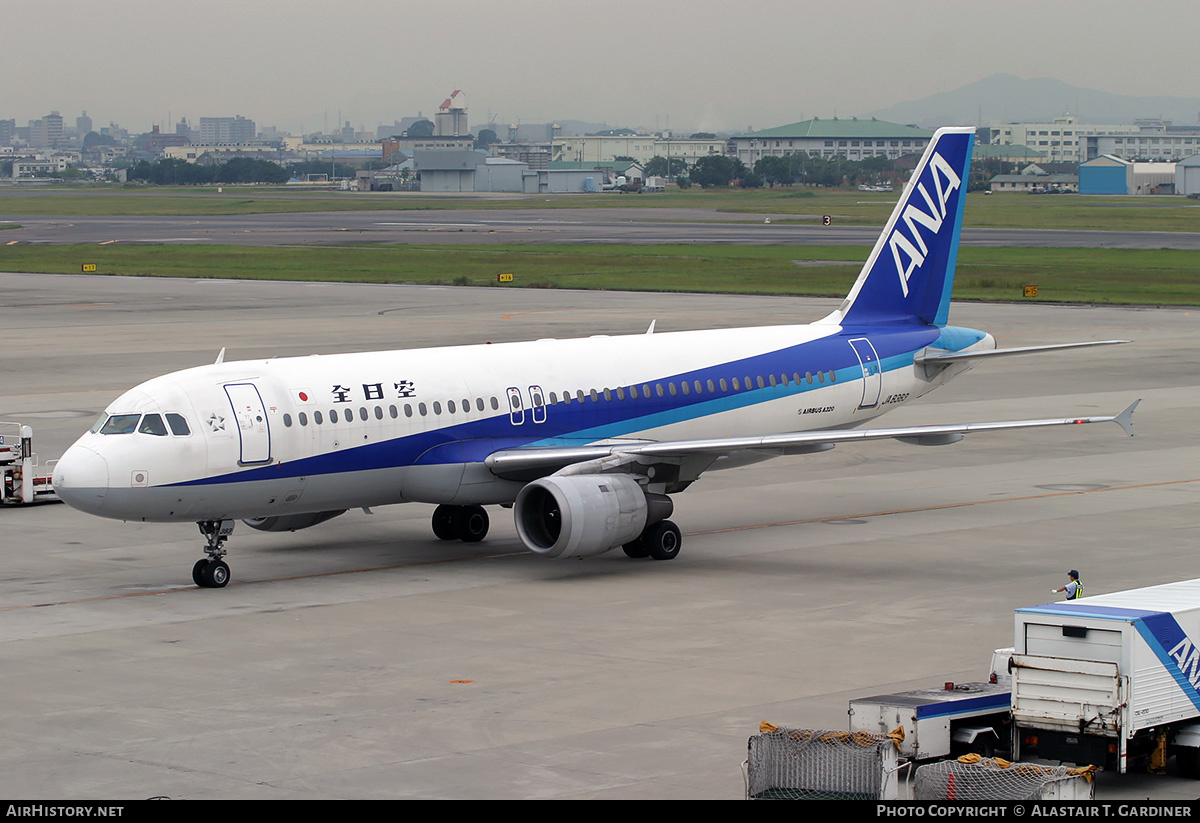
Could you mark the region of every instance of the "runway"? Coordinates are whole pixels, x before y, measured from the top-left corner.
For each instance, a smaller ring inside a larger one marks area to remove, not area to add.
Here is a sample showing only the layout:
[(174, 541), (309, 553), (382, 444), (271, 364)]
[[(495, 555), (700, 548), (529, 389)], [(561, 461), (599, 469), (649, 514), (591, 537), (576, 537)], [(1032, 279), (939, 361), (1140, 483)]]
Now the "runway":
[[(188, 217), (153, 216), (39, 217), (0, 214), (0, 223), (18, 223), (22, 228), (4, 230), (0, 242), (43, 244), (218, 244), (270, 246), (406, 244), (423, 245), (462, 244), (514, 245), (537, 244), (699, 244), (871, 246), (878, 237), (880, 226), (842, 226), (835, 214), (832, 226), (819, 225), (821, 215), (735, 214), (707, 208), (609, 208), (502, 210), (407, 210)], [(1200, 249), (1200, 233), (966, 228), (961, 234), (964, 246)]]
[[(1080, 569), (1089, 595), (1200, 576), (1200, 432), (1200, 327), (1196, 310), (954, 304), (951, 322), (991, 331), (1003, 347), (1126, 337), (1132, 345), (992, 361), (884, 420), (893, 425), (1113, 414), (1140, 397), (1133, 439), (1111, 424), (974, 435), (950, 447), (920, 448), (892, 442), (860, 444), (708, 475), (674, 499), (684, 550), (671, 562), (633, 561), (618, 552), (578, 561), (546, 561), (522, 550), (508, 511), (492, 508), (492, 532), (483, 544), (443, 544), (429, 532), (430, 506), (412, 504), (349, 514), (306, 531), (269, 535), (238, 525), (229, 544), (234, 583), (222, 590), (197, 590), (189, 578), (203, 542), (194, 527), (108, 522), (56, 505), (1, 510), (0, 651), (0, 794), (26, 798), (354, 798), (739, 799), (747, 740), (762, 720), (793, 727), (844, 728), (850, 698), (984, 677), (992, 649), (1012, 644), (1013, 608), (1048, 602), (1070, 568)], [(31, 424), (42, 460), (58, 456), (118, 393), (152, 376), (213, 361), (223, 346), (231, 359), (645, 331), (800, 322), (823, 317), (838, 301), (820, 299), (0, 274), (0, 339), (4, 351), (0, 420)], [(1192, 799), (1197, 785), (1174, 774), (1165, 776), (1101, 774), (1097, 798)]]

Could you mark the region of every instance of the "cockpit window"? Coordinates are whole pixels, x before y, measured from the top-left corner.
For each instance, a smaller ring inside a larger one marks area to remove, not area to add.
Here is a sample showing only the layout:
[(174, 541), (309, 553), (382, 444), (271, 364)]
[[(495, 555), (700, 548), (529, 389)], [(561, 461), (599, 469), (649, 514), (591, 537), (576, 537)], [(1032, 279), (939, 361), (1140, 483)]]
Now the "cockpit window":
[(140, 414), (117, 414), (109, 417), (100, 430), (101, 435), (118, 434), (126, 434), (133, 433), (137, 427), (138, 422), (140, 418)]
[(107, 413), (102, 413), (97, 420), (89, 430), (91, 433), (95, 433), (99, 432), (106, 421), (107, 421), (108, 417)]
[(185, 417), (176, 413), (167, 413), (165, 416), (172, 434), (179, 436), (190, 436), (190, 428)]
[(160, 436), (167, 436), (167, 429), (160, 415), (156, 414), (146, 414), (142, 419), (141, 424), (138, 428), (138, 433)]

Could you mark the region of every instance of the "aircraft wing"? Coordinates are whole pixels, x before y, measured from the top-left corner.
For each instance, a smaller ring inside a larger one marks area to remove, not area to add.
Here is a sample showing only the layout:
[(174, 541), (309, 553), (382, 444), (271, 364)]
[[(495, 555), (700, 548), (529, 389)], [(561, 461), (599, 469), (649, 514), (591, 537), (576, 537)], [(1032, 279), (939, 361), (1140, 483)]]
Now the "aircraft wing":
[(711, 461), (743, 451), (758, 451), (768, 454), (802, 454), (827, 450), (838, 443), (893, 439), (917, 445), (942, 445), (956, 442), (969, 433), (1095, 423), (1116, 422), (1129, 436), (1133, 436), (1132, 417), (1140, 398), (1118, 414), (1110, 416), (1041, 419), (925, 426), (890, 427), (855, 430), (823, 430), (765, 435), (673, 441), (632, 441), (572, 447), (509, 449), (493, 453), (484, 462), (493, 473), (501, 477), (521, 478), (534, 472), (543, 474), (579, 464), (598, 461), (593, 470), (603, 471), (608, 458), (619, 458), (619, 464), (670, 462), (706, 457)]

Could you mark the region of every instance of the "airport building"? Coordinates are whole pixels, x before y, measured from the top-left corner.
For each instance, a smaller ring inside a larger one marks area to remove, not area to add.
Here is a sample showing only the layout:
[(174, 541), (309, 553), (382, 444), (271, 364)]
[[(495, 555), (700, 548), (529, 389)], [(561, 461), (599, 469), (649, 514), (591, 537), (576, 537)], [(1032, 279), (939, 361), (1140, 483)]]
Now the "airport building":
[(421, 180), (421, 192), (503, 192), (548, 193), (593, 192), (601, 190), (606, 174), (604, 169), (584, 166), (564, 169), (531, 169), (527, 163), (491, 156), (485, 152), (473, 150), (426, 150), (415, 152), (413, 160)]
[(570, 162), (587, 163), (612, 162), (618, 157), (628, 157), (644, 165), (656, 156), (673, 159), (682, 158), (691, 166), (701, 157), (726, 154), (728, 144), (724, 139), (674, 138), (667, 136), (633, 134), (629, 135), (587, 135), (555, 138), (552, 142), (552, 162)]
[(1132, 162), (1119, 157), (1106, 155), (1080, 164), (1079, 169), (1079, 190), (1081, 194), (1117, 194), (1121, 195), (1176, 194), (1176, 164), (1169, 162)]
[(749, 168), (764, 157), (787, 156), (802, 152), (814, 157), (860, 160), (872, 157), (886, 157), (894, 160), (904, 155), (922, 154), (934, 132), (912, 126), (900, 125), (875, 119), (863, 120), (814, 119), (735, 136), (730, 139), (731, 153)]
[(474, 138), (469, 134), (457, 136), (451, 135), (447, 136), (433, 135), (423, 137), (393, 136), (385, 138), (379, 142), (379, 151), (383, 161), (390, 163), (397, 162), (392, 158), (398, 151), (409, 158), (417, 151), (442, 150), (472, 150), (474, 146)]
[(973, 150), (973, 162), (988, 161), (999, 161), (1022, 165), (1031, 163), (1036, 164), (1047, 162), (1048, 159), (1046, 153), (1021, 145), (1002, 144), (1004, 145), (981, 144), (977, 143)]
[(1100, 133), (1086, 137), (1082, 151), (1085, 160), (1092, 160), (1107, 155), (1133, 161), (1156, 161), (1163, 162), (1176, 161), (1200, 152), (1200, 126), (1177, 126), (1163, 122), (1148, 126), (1143, 126), (1135, 133)]
[(1075, 115), (1063, 115), (1048, 123), (1011, 123), (989, 127), (990, 134), (989, 143), (993, 145), (1021, 145), (1044, 153), (1049, 162), (1069, 162), (1078, 163), (1088, 159), (1085, 150), (1087, 138), (1102, 135), (1130, 135), (1139, 133), (1139, 127), (1134, 125), (1081, 125)]
[(1196, 154), (1178, 161), (1175, 165), (1175, 193), (1190, 196), (1200, 196), (1200, 154)]

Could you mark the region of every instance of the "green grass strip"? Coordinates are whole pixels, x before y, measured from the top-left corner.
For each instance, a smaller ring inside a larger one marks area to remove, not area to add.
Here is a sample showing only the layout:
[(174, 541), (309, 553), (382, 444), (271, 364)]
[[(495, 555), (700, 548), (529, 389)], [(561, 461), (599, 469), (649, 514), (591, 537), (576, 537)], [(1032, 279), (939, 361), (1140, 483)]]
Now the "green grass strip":
[[(85, 264), (95, 264), (98, 273), (118, 275), (346, 282), (447, 284), (483, 286), (830, 296), (843, 297), (856, 278), (860, 264), (869, 251), (856, 247), (620, 246), (408, 246), (273, 248), (222, 246), (112, 244), (108, 246), (0, 246), (0, 271), (79, 273)], [(1025, 283), (1039, 286), (1038, 301), (1154, 305), (1200, 305), (1200, 277), (1196, 277), (1196, 252), (1176, 250), (1074, 249), (1029, 249), (965, 247), (960, 250), (955, 299), (1018, 301)], [(513, 284), (498, 284), (501, 272), (514, 274)]]

